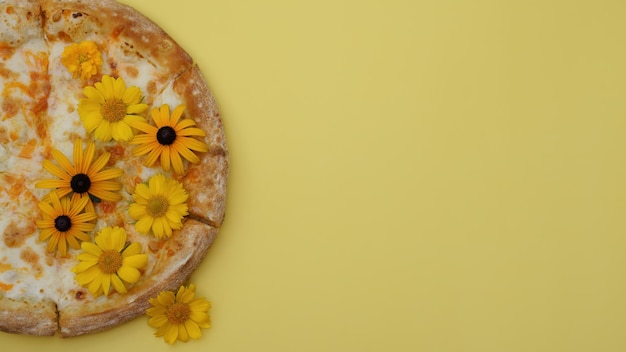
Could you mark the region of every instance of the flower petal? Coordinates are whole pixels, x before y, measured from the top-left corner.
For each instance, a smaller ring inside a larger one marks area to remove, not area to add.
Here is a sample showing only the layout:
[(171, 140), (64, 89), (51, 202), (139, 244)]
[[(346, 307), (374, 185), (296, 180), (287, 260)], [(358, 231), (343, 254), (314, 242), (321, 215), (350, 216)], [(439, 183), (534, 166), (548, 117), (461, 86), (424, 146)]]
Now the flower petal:
[(115, 123), (112, 123), (112, 137), (117, 141), (129, 141), (133, 138), (134, 134), (130, 126), (123, 120)]
[(122, 265), (122, 266), (117, 272), (121, 279), (129, 283), (134, 283), (138, 281), (142, 274), (138, 272), (140, 271), (128, 265)]
[(164, 306), (169, 306), (175, 303), (175, 296), (173, 292), (169, 291), (165, 291), (158, 294), (157, 298), (159, 303)]
[(35, 187), (38, 188), (50, 188), (55, 189), (57, 188), (68, 187), (69, 185), (68, 181), (62, 180), (44, 180), (36, 182)]
[(209, 149), (208, 145), (194, 138), (182, 136), (181, 136), (176, 140), (180, 140), (183, 145), (192, 150), (202, 152), (207, 152)]
[[(82, 272), (80, 272), (76, 275), (75, 279), (79, 285), (84, 286), (87, 284), (92, 282), (98, 278), (101, 274), (101, 273), (100, 269), (96, 266), (91, 266), (91, 267)], [(79, 270), (77, 269), (72, 271), (76, 272)], [(74, 267), (74, 269), (78, 268)]]
[(111, 275), (107, 274), (103, 274), (101, 278), (102, 278), (102, 287), (105, 295), (108, 296), (109, 292), (110, 292), (111, 280)]
[(184, 324), (179, 324), (178, 327), (179, 328), (178, 335), (178, 340), (182, 341), (183, 342), (187, 342), (189, 339), (189, 335), (186, 328)]
[(132, 115), (140, 114), (148, 110), (149, 106), (146, 104), (133, 104), (127, 107), (127, 114)]
[[(43, 160), (42, 164), (43, 168), (55, 176), (60, 178), (61, 179), (70, 181), (69, 180), (71, 177), (70, 173), (72, 170), (65, 170), (56, 165), (52, 162), (49, 160)], [(70, 168), (71, 166), (73, 168), (70, 163)], [(69, 159), (68, 162), (69, 164)]]
[(94, 132), (94, 137), (99, 140), (102, 141), (107, 142), (111, 140), (112, 138), (111, 130), (110, 126), (111, 124), (108, 120), (103, 119)]
[(158, 328), (162, 326), (168, 322), (167, 318), (164, 314), (160, 314), (151, 317), (148, 322), (149, 325), (153, 327)]
[(70, 175), (74, 175), (77, 173), (76, 170), (72, 164), (66, 156), (58, 150), (56, 149), (52, 149), (51, 152), (52, 157), (53, 157), (66, 172), (66, 173)]
[(185, 137), (196, 136), (203, 137), (207, 134), (202, 130), (198, 128), (186, 128), (179, 131), (176, 131), (177, 136), (187, 136)]
[(178, 325), (172, 324), (172, 325), (167, 331), (164, 337), (165, 341), (169, 343), (169, 344), (173, 344), (176, 340), (178, 336), (179, 328), (178, 330)]
[(126, 105), (136, 104), (140, 102), (142, 97), (142, 95), (141, 91), (138, 87), (134, 86), (132, 86), (125, 90), (124, 94), (120, 97), (122, 100)]
[(135, 223), (135, 227), (137, 231), (144, 234), (148, 234), (149, 233), (153, 223), (154, 218), (153, 218), (149, 216), (144, 216)]
[(191, 320), (187, 320), (184, 324), (188, 332), (190, 337), (194, 339), (198, 339), (201, 337), (202, 333), (199, 327), (196, 323)]
[(193, 300), (193, 299), (195, 295), (195, 287), (190, 286), (190, 288), (187, 288), (181, 287), (177, 293), (176, 297), (176, 301), (179, 302), (184, 303), (188, 303)]
[(143, 268), (147, 265), (148, 259), (147, 255), (145, 254), (136, 254), (138, 255), (134, 255), (128, 256), (123, 258), (123, 267), (126, 266), (139, 269), (139, 268)]
[(170, 119), (170, 126), (176, 126), (183, 113), (185, 109), (185, 107), (184, 105), (180, 105), (176, 107), (172, 113)]
[(118, 227), (114, 227), (111, 238), (111, 242), (112, 248), (118, 252), (121, 252), (124, 247), (126, 243), (127, 237), (126, 231), (122, 228)]
[(161, 153), (160, 158), (161, 165), (165, 171), (169, 171), (170, 167), (170, 152), (171, 148), (167, 147), (164, 147)]
[(138, 220), (142, 218), (147, 215), (146, 206), (135, 203), (131, 203), (133, 204), (130, 204), (128, 210), (129, 214), (134, 220)]
[(112, 91), (112, 95), (115, 99), (119, 99), (121, 100), (126, 90), (126, 85), (124, 81), (121, 77), (119, 77), (113, 81)]
[(93, 181), (93, 177), (101, 170), (102, 170), (109, 160), (110, 158), (110, 153), (106, 152), (101, 155), (93, 162), (89, 168), (86, 173), (90, 176), (91, 181)]
[[(147, 199), (151, 198), (153, 194), (152, 193), (149, 187), (145, 183), (141, 183), (136, 186), (135, 191), (135, 195), (134, 193), (133, 197), (137, 202), (139, 197), (147, 201)], [(134, 196), (136, 195), (137, 197)]]
[(128, 291), (127, 290), (124, 284), (117, 275), (111, 275), (111, 283), (116, 291), (119, 293), (125, 293)]
[(183, 162), (181, 158), (179, 153), (175, 152), (174, 154), (173, 152), (171, 159), (171, 163), (175, 172), (179, 175), (181, 175), (185, 173)]

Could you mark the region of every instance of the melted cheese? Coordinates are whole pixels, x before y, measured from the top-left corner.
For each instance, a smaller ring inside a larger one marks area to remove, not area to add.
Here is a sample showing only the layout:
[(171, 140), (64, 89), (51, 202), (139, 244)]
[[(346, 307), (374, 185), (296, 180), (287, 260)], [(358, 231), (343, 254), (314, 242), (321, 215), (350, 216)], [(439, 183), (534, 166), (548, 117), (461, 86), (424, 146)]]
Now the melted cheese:
[(54, 277), (57, 270), (53, 260), (49, 260), (44, 246), (38, 239), (38, 233), (34, 220), (38, 215), (37, 202), (43, 195), (42, 190), (35, 189), (33, 182), (45, 176), (41, 164), (46, 152), (45, 125), (43, 117), (49, 92), (47, 46), (43, 38), (40, 23), (26, 21), (27, 15), (20, 13), (20, 10), (0, 3), (0, 10), (3, 14), (0, 21), (0, 198), (0, 280), (0, 295), (11, 298), (19, 298), (24, 296), (40, 299), (49, 295), (50, 287), (54, 287)]

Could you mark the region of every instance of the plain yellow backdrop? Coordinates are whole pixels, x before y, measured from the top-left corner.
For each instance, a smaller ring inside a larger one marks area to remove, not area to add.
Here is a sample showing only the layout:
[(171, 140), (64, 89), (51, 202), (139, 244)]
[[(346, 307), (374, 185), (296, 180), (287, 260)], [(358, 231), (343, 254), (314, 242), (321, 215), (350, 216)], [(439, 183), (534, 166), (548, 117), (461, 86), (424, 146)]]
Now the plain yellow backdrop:
[(169, 346), (157, 339), (144, 316), (106, 332), (71, 339), (26, 337), (0, 333), (0, 343), (15, 350), (152, 351), (626, 351), (626, 166), (626, 2), (619, 0), (560, 1), (444, 0), (433, 1), (369, 0), (264, 1), (122, 0), (156, 21), (193, 56), (213, 89), (222, 112), (230, 150), (231, 164), (226, 221), (205, 261), (192, 278), (199, 294), (212, 300), (212, 326), (200, 340)]

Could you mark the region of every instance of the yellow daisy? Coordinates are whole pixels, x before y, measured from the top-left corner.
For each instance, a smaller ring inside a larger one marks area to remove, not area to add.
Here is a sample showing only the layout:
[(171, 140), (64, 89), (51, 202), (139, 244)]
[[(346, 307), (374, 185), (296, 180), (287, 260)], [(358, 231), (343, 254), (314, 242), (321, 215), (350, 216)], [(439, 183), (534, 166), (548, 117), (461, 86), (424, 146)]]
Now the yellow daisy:
[(136, 230), (141, 233), (147, 234), (151, 231), (158, 238), (170, 237), (172, 233), (172, 229), (180, 229), (182, 226), (182, 220), (184, 216), (188, 215), (188, 207), (186, 203), (188, 195), (181, 183), (171, 178), (167, 178), (162, 174), (157, 174), (150, 178), (147, 185), (144, 183), (138, 184), (133, 195), (135, 202), (129, 205), (129, 214), (133, 219), (138, 220), (135, 224)]
[(195, 136), (202, 137), (206, 135), (204, 131), (196, 127), (196, 123), (191, 119), (181, 119), (185, 106), (180, 106), (176, 107), (170, 117), (169, 105), (165, 104), (160, 107), (151, 111), (151, 117), (157, 127), (153, 126), (144, 121), (131, 122), (131, 126), (145, 133), (136, 135), (131, 142), (131, 144), (140, 144), (132, 150), (135, 156), (148, 155), (144, 163), (145, 166), (150, 167), (160, 158), (160, 162), (162, 167), (165, 171), (169, 171), (171, 166), (177, 174), (184, 174), (183, 158), (192, 163), (198, 163), (199, 159), (194, 152), (206, 152), (210, 149), (206, 144), (192, 137)]
[(181, 286), (176, 294), (171, 291), (166, 291), (159, 293), (157, 297), (149, 300), (152, 307), (147, 309), (146, 314), (150, 317), (148, 323), (151, 326), (157, 329), (155, 335), (160, 338), (162, 335), (167, 343), (172, 344), (177, 340), (187, 342), (190, 338), (195, 339), (199, 339), (202, 334), (200, 328), (210, 328), (210, 319), (208, 311), (211, 307), (211, 303), (204, 298), (195, 298), (195, 285), (191, 284), (189, 287)]
[(53, 191), (49, 195), (50, 202), (44, 201), (40, 202), (38, 206), (42, 213), (42, 219), (36, 220), (36, 224), (40, 229), (40, 241), (49, 240), (47, 247), (47, 252), (53, 252), (58, 249), (60, 255), (64, 258), (67, 254), (67, 249), (68, 245), (74, 249), (79, 249), (80, 245), (78, 241), (89, 241), (91, 237), (85, 233), (92, 231), (95, 225), (89, 221), (96, 219), (97, 215), (93, 212), (83, 212), (88, 202), (88, 198), (71, 199), (66, 197), (60, 199), (58, 194)]
[(129, 123), (140, 122), (145, 122), (144, 118), (138, 115), (142, 113), (148, 109), (148, 105), (140, 102), (142, 101), (142, 93), (138, 87), (134, 86), (127, 89), (125, 82), (122, 78), (113, 78), (107, 75), (104, 75), (101, 82), (97, 82), (94, 86), (88, 86), (84, 88), (84, 94), (86, 98), (79, 101), (78, 108), (78, 112), (86, 130), (90, 133), (94, 132), (95, 139), (107, 142), (113, 139), (117, 141), (129, 141), (135, 135)]
[(87, 147), (83, 152), (82, 145), (82, 140), (78, 139), (74, 143), (73, 158), (74, 164), (71, 163), (65, 155), (58, 150), (52, 149), (51, 153), (58, 165), (49, 160), (44, 160), (42, 165), (46, 170), (60, 179), (39, 181), (34, 185), (38, 188), (49, 188), (56, 189), (60, 198), (73, 193), (72, 199), (85, 197), (89, 199), (93, 198), (106, 201), (118, 201), (122, 198), (120, 194), (114, 192), (122, 189), (122, 184), (112, 179), (122, 176), (123, 172), (121, 169), (113, 168), (103, 170), (110, 157), (110, 153), (106, 152), (101, 155), (94, 161), (95, 151), (95, 144), (91, 141), (87, 142)]
[(140, 243), (126, 244), (127, 236), (125, 229), (117, 227), (104, 227), (95, 238), (95, 243), (84, 241), (81, 245), (83, 252), (78, 255), (79, 264), (72, 268), (72, 272), (76, 273), (75, 279), (79, 285), (87, 287), (94, 296), (109, 295), (111, 286), (119, 293), (126, 293), (128, 284), (136, 283), (142, 274), (139, 270), (146, 266), (148, 258), (146, 254), (142, 254), (142, 247)]
[(102, 57), (96, 44), (91, 41), (84, 41), (80, 43), (75, 43), (66, 47), (63, 52), (61, 58), (62, 63), (75, 78), (79, 78), (86, 80), (92, 76), (97, 74), (103, 63)]

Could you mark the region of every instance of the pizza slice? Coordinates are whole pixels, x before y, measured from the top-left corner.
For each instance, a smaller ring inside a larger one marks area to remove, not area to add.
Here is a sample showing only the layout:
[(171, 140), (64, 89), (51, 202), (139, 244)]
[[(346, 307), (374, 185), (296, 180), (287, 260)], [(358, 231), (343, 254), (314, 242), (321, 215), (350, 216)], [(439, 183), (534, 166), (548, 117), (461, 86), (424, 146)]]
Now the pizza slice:
[[(83, 88), (101, 81), (104, 75), (122, 79), (127, 88), (134, 87), (138, 88), (137, 98), (138, 103), (150, 105), (166, 84), (191, 67), (192, 61), (188, 54), (169, 36), (152, 21), (131, 8), (112, 0), (63, 1), (43, 0), (41, 6), (44, 16), (44, 30), (50, 53), (49, 57), (52, 89), (48, 103), (51, 119), (58, 119), (67, 114), (76, 114), (78, 100), (84, 97)], [(53, 123), (51, 129), (52, 141), (59, 149), (70, 153), (74, 138), (85, 138), (85, 133), (81, 121), (76, 119), (62, 124)], [(112, 136), (104, 136), (103, 141), (110, 141)], [(119, 140), (118, 136), (114, 134), (112, 139)], [(113, 114), (112, 120), (120, 118)], [(113, 110), (117, 107), (112, 105)]]
[[(142, 154), (136, 151), (147, 146), (149, 150), (158, 150), (149, 144), (159, 143), (159, 137), (141, 132), (128, 144), (117, 144), (115, 155), (110, 162), (111, 166), (124, 171), (120, 179), (123, 185), (122, 200), (113, 206), (96, 206), (99, 229), (103, 226), (116, 226), (125, 230), (128, 243), (140, 244), (143, 252), (148, 254), (146, 267), (141, 270), (141, 276), (125, 293), (113, 292), (109, 295), (94, 296), (88, 289), (79, 285), (72, 271), (79, 263), (80, 256), (59, 260), (58, 276), (63, 282), (64, 291), (58, 304), (62, 336), (72, 336), (104, 329), (143, 314), (149, 304), (147, 300), (163, 290), (173, 290), (185, 282), (206, 254), (223, 220), (228, 160), (228, 156), (222, 124), (216, 104), (199, 69), (194, 66), (164, 88), (163, 92), (154, 100), (150, 116), (144, 124), (133, 125), (141, 131), (156, 130), (158, 125), (152, 118), (166, 112), (166, 116), (173, 116), (179, 114), (177, 127), (181, 138), (190, 133), (196, 141), (206, 145), (205, 151), (197, 153), (197, 160), (182, 160), (183, 173), (177, 173), (173, 166), (164, 166), (159, 155), (153, 163), (145, 162), (151, 158), (149, 153)], [(147, 191), (139, 192), (140, 186), (147, 190), (156, 176), (181, 185), (189, 197), (186, 201), (187, 214), (181, 223), (182, 227), (174, 230), (170, 237), (165, 234), (157, 236), (149, 231), (143, 230), (138, 225), (141, 219), (133, 217), (132, 204), (137, 201), (137, 194), (145, 195)]]
[(39, 178), (42, 173), (38, 166), (47, 150), (47, 125), (41, 114), (45, 112), (49, 85), (47, 77), (47, 47), (42, 35), (40, 11), (36, 2), (0, 2), (0, 207), (1, 211), (0, 228), (0, 330), (39, 335), (52, 335), (57, 331), (54, 282), (55, 262), (46, 252), (46, 247), (40, 245), (32, 213), (37, 213), (36, 205), (41, 192), (33, 187), (30, 180)]

